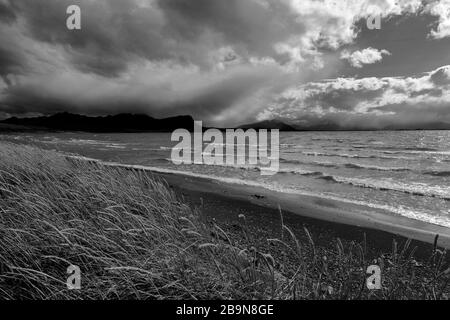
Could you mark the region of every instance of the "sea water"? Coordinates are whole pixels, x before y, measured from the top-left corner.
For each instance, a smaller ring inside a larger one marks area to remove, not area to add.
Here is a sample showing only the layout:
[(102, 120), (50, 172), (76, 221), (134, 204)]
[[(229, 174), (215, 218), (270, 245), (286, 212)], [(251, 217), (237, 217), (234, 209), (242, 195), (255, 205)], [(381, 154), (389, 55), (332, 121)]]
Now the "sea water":
[(170, 140), (170, 133), (116, 133), (112, 134), (74, 133), (47, 133), (4, 135), (0, 138), (80, 155), (101, 160), (160, 168), (166, 172), (182, 172), (191, 176), (207, 177), (223, 182), (260, 186), (275, 191), (317, 196), (386, 210), (395, 215), (399, 215), (440, 225), (450, 227), (450, 131), (366, 131), (362, 132), (280, 132), (280, 167), (277, 174), (269, 176), (261, 176), (259, 166), (233, 165), (224, 165), (220, 166), (200, 164), (174, 165), (170, 160), (171, 149), (177, 143)]

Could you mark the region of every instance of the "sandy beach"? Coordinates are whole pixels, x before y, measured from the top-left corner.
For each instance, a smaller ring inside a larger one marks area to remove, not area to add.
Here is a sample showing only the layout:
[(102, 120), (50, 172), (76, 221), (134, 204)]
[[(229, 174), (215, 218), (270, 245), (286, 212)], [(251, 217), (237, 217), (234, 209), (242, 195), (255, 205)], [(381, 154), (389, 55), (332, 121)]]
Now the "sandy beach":
[(220, 183), (212, 180), (182, 176), (171, 174), (157, 174), (164, 179), (189, 202), (199, 206), (203, 206), (203, 210), (211, 217), (229, 223), (237, 222), (239, 213), (245, 214), (255, 229), (264, 229), (271, 233), (277, 233), (280, 229), (280, 219), (279, 207), (282, 211), (284, 222), (300, 234), (304, 225), (311, 229), (323, 245), (337, 237), (351, 241), (362, 241), (365, 235), (368, 242), (378, 251), (391, 250), (393, 238), (400, 242), (409, 239), (415, 239), (414, 244), (419, 247), (418, 253), (428, 254), (438, 233), (438, 246), (446, 249), (450, 248), (450, 230), (447, 228), (381, 212), (372, 211), (368, 208), (340, 203), (336, 201), (317, 198), (279, 193), (261, 188)]
[(253, 226), (261, 228), (271, 228), (274, 232), (280, 225), (280, 217), (279, 208), (283, 211), (284, 218), (299, 226), (306, 224), (310, 226), (329, 240), (330, 236), (339, 237), (350, 240), (361, 241), (365, 235), (368, 241), (374, 244), (377, 250), (385, 250), (391, 248), (393, 239), (403, 240), (408, 239), (416, 240), (419, 251), (428, 252), (438, 235), (438, 246), (446, 249), (450, 248), (450, 229), (445, 227), (404, 217), (368, 207), (315, 197), (277, 192), (256, 186), (227, 183), (210, 179), (181, 174), (167, 173), (156, 168), (107, 162), (100, 162), (105, 165), (150, 172), (168, 182), (169, 186), (195, 205), (202, 205), (207, 213), (213, 218), (217, 218), (223, 221), (234, 221), (240, 213), (252, 216)]
[[(247, 300), (274, 299), (278, 300), (309, 299), (448, 299), (448, 256), (437, 246), (448, 247), (448, 232), (440, 227), (401, 219), (365, 208), (312, 197), (278, 193), (250, 185), (241, 185), (200, 177), (165, 172), (159, 168), (100, 161), (27, 146), (2, 142), (0, 168), (0, 200), (2, 207), (0, 234), (4, 240), (0, 252), (0, 298), (41, 299), (51, 297), (62, 299), (243, 299)], [(78, 266), (83, 272), (83, 291), (71, 291), (64, 280), (68, 266)], [(375, 291), (365, 284), (371, 267), (380, 269), (380, 287)]]

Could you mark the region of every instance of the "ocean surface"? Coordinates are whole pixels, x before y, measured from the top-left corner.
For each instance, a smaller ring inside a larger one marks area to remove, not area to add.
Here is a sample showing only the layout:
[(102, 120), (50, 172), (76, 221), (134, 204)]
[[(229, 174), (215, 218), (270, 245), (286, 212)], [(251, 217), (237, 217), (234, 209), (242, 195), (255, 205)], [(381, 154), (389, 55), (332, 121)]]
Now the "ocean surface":
[(280, 132), (280, 169), (277, 174), (270, 176), (262, 176), (258, 166), (222, 166), (195, 164), (191, 165), (174, 165), (170, 160), (171, 148), (177, 144), (170, 141), (170, 133), (131, 133), (103, 134), (81, 133), (51, 133), (2, 135), (1, 139), (36, 145), (42, 147), (102, 160), (157, 168), (167, 172), (182, 172), (188, 175), (206, 177), (232, 183), (260, 186), (276, 191), (315, 196), (362, 205), (376, 209), (386, 210), (395, 215), (399, 215), (440, 225), (450, 227), (450, 131), (381, 131), (373, 132)]

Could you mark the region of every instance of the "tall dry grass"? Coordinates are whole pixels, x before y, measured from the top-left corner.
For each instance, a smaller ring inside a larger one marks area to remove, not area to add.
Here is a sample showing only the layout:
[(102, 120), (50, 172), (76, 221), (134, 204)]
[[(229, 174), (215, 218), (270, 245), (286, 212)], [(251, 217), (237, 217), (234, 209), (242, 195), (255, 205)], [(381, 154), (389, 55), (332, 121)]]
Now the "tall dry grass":
[[(409, 242), (402, 245), (394, 244), (391, 252), (371, 262), (366, 256), (367, 243), (345, 243), (337, 239), (326, 248), (316, 246), (312, 234), (305, 228), (306, 241), (300, 242), (288, 226), (282, 225), (282, 238), (268, 240), (269, 248), (265, 253), (250, 235), (243, 214), (241, 233), (230, 235), (225, 228), (205, 219), (200, 211), (184, 204), (163, 182), (142, 171), (119, 169), (67, 158), (60, 154), (31, 147), (0, 142), (0, 299), (370, 299), (447, 299), (449, 274), (445, 261), (445, 252), (435, 248), (428, 261), (420, 262), (413, 259), (414, 251)], [(368, 291), (365, 284), (367, 266), (376, 262), (382, 269), (383, 289), (375, 291)], [(68, 265), (78, 265), (81, 270), (81, 290), (68, 290), (66, 286)]]

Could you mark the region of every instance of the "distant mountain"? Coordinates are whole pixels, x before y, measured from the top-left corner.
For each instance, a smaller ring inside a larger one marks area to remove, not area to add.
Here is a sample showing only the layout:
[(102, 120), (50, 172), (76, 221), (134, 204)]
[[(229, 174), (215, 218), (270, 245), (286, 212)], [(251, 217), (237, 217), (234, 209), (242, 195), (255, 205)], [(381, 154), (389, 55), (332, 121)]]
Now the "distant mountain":
[(398, 125), (392, 125), (380, 127), (355, 126), (350, 127), (346, 126), (341, 126), (335, 123), (331, 122), (323, 122), (312, 125), (295, 125), (296, 131), (382, 131), (386, 130), (391, 131), (400, 131), (407, 130), (405, 131), (424, 130), (450, 130), (450, 123), (438, 122), (425, 124), (419, 124), (415, 123)]
[(70, 131), (105, 132), (170, 132), (176, 129), (181, 128), (192, 131), (194, 122), (192, 116), (179, 116), (162, 119), (158, 119), (142, 114), (123, 114), (93, 117), (68, 113), (59, 113), (54, 115), (29, 118), (20, 118), (14, 117), (1, 121), (0, 123), (38, 129), (44, 129)]
[(441, 122), (437, 122), (425, 124), (412, 123), (408, 125), (405, 124), (381, 127), (373, 127), (373, 128), (362, 126), (352, 126), (354, 127), (340, 126), (339, 124), (329, 121), (323, 121), (313, 124), (294, 124), (296, 123), (287, 124), (279, 120), (269, 120), (241, 126), (239, 127), (245, 129), (251, 128), (258, 129), (278, 129), (281, 131), (355, 131), (400, 130), (450, 130), (450, 123)]
[[(404, 130), (450, 130), (450, 123), (442, 122), (429, 122), (431, 123), (421, 124), (417, 124), (403, 125), (401, 129)], [(384, 130), (398, 130), (398, 127), (394, 126), (387, 126), (382, 129)]]
[(342, 127), (335, 123), (327, 121), (321, 121), (323, 122), (307, 125), (309, 124), (304, 124), (294, 125), (297, 131), (337, 131), (344, 130), (346, 129)]
[(253, 129), (257, 130), (264, 129), (277, 129), (281, 131), (295, 131), (297, 130), (293, 127), (281, 121), (277, 120), (267, 120), (259, 122), (256, 123), (243, 125), (238, 128), (245, 129)]
[[(21, 118), (13, 117), (0, 122), (0, 132), (12, 132), (16, 131), (25, 132), (30, 132), (40, 130), (103, 132), (171, 132), (176, 129), (181, 128), (193, 131), (194, 125), (194, 119), (189, 115), (170, 117), (171, 118), (158, 119), (142, 114), (120, 114), (114, 115), (93, 117), (68, 113), (58, 113), (53, 115), (27, 118)], [(431, 123), (427, 125), (414, 124), (398, 126), (387, 126), (382, 128), (344, 127), (332, 122), (325, 121), (311, 125), (293, 124), (288, 124), (279, 120), (267, 120), (259, 122), (238, 126), (242, 129), (278, 129), (281, 131), (340, 131), (344, 130), (348, 131), (371, 130), (450, 130), (450, 124), (443, 122)], [(204, 131), (209, 127), (203, 127)], [(227, 128), (221, 128), (222, 131)]]

